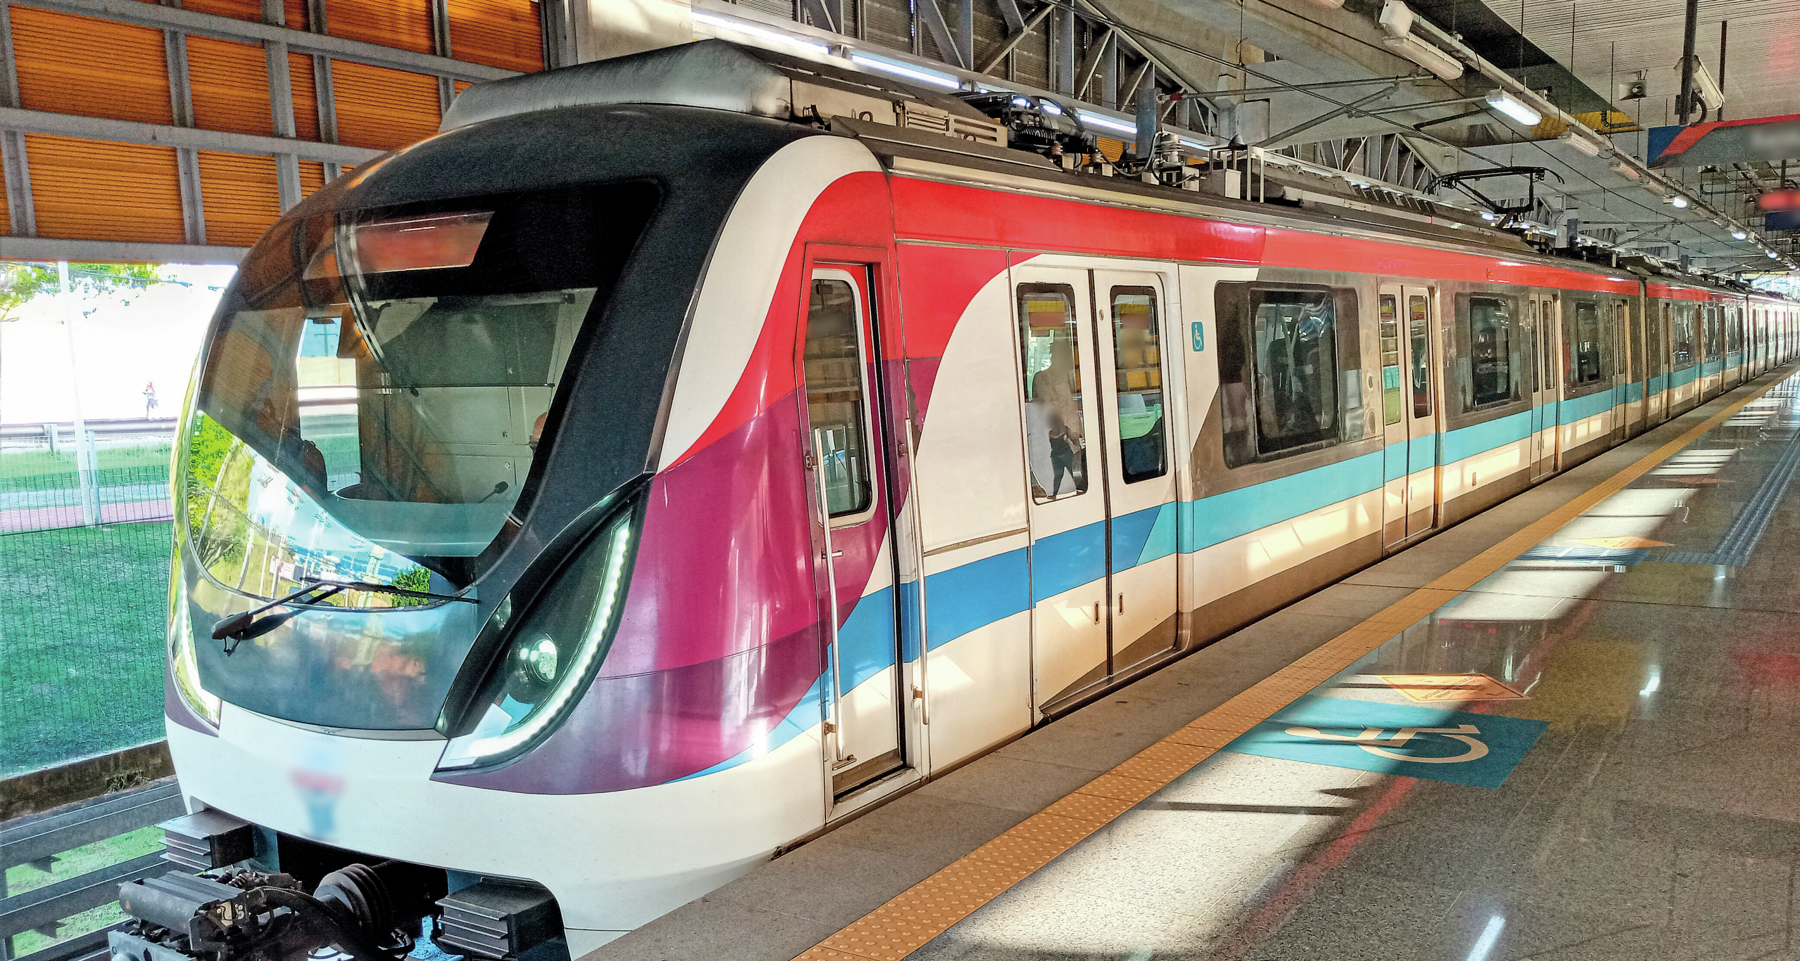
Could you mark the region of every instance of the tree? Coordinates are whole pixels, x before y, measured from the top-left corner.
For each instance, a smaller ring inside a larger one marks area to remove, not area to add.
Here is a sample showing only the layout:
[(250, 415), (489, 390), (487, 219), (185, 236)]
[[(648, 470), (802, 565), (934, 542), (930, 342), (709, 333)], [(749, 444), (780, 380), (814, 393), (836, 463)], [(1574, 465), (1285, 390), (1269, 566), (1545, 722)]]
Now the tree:
[[(155, 266), (147, 264), (69, 263), (70, 284), (73, 290), (84, 293), (102, 294), (125, 290), (138, 290), (167, 281), (158, 274)], [(0, 266), (0, 322), (12, 320), (14, 310), (40, 294), (58, 292), (59, 279), (56, 265), (17, 263)]]

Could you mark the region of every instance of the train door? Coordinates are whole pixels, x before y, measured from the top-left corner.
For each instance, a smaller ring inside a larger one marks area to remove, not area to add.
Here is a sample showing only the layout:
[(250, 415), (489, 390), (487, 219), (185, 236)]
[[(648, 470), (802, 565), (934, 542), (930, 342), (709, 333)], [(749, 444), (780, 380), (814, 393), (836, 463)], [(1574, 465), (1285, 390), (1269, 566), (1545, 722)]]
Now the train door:
[(1438, 473), (1438, 440), (1436, 386), (1438, 365), (1433, 360), (1433, 346), (1437, 340), (1431, 333), (1436, 329), (1433, 291), (1420, 287), (1406, 287), (1406, 353), (1409, 372), (1409, 390), (1407, 400), (1408, 450), (1407, 535), (1411, 537), (1433, 528), (1437, 521)]
[(1384, 465), (1384, 524), (1386, 544), (1391, 545), (1431, 529), (1436, 524), (1438, 487), (1436, 365), (1433, 359), (1434, 325), (1433, 292), (1427, 288), (1384, 285), (1377, 294), (1383, 358)]
[(1613, 406), (1613, 421), (1612, 440), (1615, 445), (1626, 439), (1632, 409), (1628, 386), (1633, 379), (1633, 359), (1630, 347), (1629, 324), (1629, 311), (1622, 301), (1614, 304), (1612, 310), (1611, 336), (1613, 359), (1612, 382)]
[(1530, 416), (1530, 479), (1535, 482), (1549, 476), (1553, 468), (1554, 450), (1554, 433), (1546, 433), (1554, 427), (1555, 400), (1550, 361), (1555, 336), (1554, 325), (1544, 314), (1543, 298), (1534, 295), (1528, 298), (1528, 327), (1531, 333), (1532, 406)]
[(880, 378), (875, 358), (870, 266), (865, 264), (820, 262), (813, 266), (799, 363), (804, 396), (802, 426), (810, 439), (807, 476), (811, 486), (814, 568), (822, 624), (826, 625), (826, 757), (833, 796), (838, 796), (903, 766), (898, 638), (893, 604), (894, 562), (886, 493)]
[(1626, 389), (1628, 433), (1634, 435), (1647, 428), (1648, 406), (1645, 397), (1648, 378), (1648, 362), (1644, 324), (1644, 317), (1633, 301), (1620, 301), (1616, 309), (1628, 332), (1627, 345), (1631, 362)]
[(1554, 294), (1536, 295), (1540, 321), (1540, 358), (1545, 376), (1543, 380), (1544, 399), (1540, 432), (1542, 457), (1539, 462), (1540, 477), (1562, 469), (1561, 399), (1565, 380), (1560, 297)]
[(1173, 649), (1176, 642), (1176, 485), (1171, 457), (1162, 353), (1164, 320), (1169, 310), (1162, 276), (1152, 272), (1096, 271), (1093, 275), (1094, 321), (1099, 394), (1103, 421), (1105, 492), (1110, 520), (1107, 553), (1110, 589), (1107, 673), (1118, 674)]
[(1032, 685), (1034, 706), (1042, 712), (1107, 675), (1110, 586), (1106, 562), (1108, 539), (1103, 427), (1096, 396), (1095, 358), (1089, 270), (1028, 265), (1013, 267), (1030, 501), (1027, 513), (1030, 538), (1028, 551), (1032, 598)]

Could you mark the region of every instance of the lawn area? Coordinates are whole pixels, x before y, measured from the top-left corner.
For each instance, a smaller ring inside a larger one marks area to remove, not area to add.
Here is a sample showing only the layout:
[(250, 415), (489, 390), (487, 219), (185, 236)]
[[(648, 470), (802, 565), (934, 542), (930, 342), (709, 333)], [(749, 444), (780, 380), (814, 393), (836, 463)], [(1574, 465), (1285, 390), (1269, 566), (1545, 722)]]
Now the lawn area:
[[(47, 871), (31, 865), (16, 865), (5, 870), (6, 888), (9, 895), (17, 895), (159, 850), (162, 846), (163, 834), (159, 828), (152, 826), (57, 854)], [(13, 956), (20, 956), (123, 920), (123, 915), (115, 901), (64, 919), (55, 937), (49, 937), (37, 931), (24, 932), (13, 937)]]
[[(66, 442), (59, 451), (52, 453), (46, 449), (9, 450), (0, 453), (0, 492), (76, 486), (76, 459), (73, 451)], [(168, 441), (117, 444), (97, 443), (96, 450), (101, 484), (167, 480), (170, 461), (170, 445)]]
[(0, 777), (153, 740), (162, 736), (163, 658), (171, 534), (168, 522), (65, 529), (0, 535), (0, 665)]

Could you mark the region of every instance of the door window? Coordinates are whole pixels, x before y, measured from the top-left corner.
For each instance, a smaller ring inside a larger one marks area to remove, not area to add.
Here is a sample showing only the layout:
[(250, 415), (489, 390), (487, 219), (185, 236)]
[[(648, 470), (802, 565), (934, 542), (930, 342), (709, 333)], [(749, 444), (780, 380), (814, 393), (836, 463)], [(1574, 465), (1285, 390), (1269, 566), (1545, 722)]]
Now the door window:
[(1079, 348), (1072, 287), (1061, 284), (1022, 284), (1018, 290), (1022, 377), (1025, 396), (1026, 430), (1034, 499), (1041, 503), (1086, 492), (1088, 483), (1079, 358)]
[(1400, 381), (1401, 371), (1401, 344), (1399, 328), (1397, 298), (1390, 294), (1383, 294), (1379, 296), (1378, 307), (1380, 320), (1384, 398), (1384, 424), (1389, 425), (1399, 423), (1403, 413), (1403, 392)]
[(1602, 376), (1599, 309), (1598, 305), (1586, 302), (1577, 302), (1575, 306), (1575, 332), (1573, 350), (1573, 379), (1576, 386), (1598, 382)]
[(1408, 314), (1412, 356), (1411, 371), (1413, 418), (1429, 417), (1432, 412), (1431, 390), (1429, 373), (1430, 361), (1430, 316), (1427, 298), (1421, 295), (1411, 295), (1409, 299)]
[(1111, 293), (1118, 427), (1122, 476), (1126, 484), (1163, 476), (1167, 473), (1163, 391), (1161, 382), (1160, 330), (1155, 291), (1149, 287), (1113, 287)]
[(1499, 298), (1472, 297), (1468, 299), (1466, 332), (1469, 354), (1469, 391), (1464, 400), (1466, 410), (1473, 410), (1494, 404), (1505, 403), (1512, 399), (1514, 386), (1512, 343), (1512, 323), (1508, 302)]
[(804, 366), (808, 412), (830, 517), (837, 518), (859, 514), (869, 509), (873, 501), (866, 427), (866, 390), (860, 332), (861, 311), (856, 285), (846, 278), (826, 276), (813, 279), (805, 339)]
[(1265, 454), (1336, 439), (1337, 384), (1334, 304), (1329, 294), (1295, 291), (1264, 291), (1253, 316), (1258, 451)]

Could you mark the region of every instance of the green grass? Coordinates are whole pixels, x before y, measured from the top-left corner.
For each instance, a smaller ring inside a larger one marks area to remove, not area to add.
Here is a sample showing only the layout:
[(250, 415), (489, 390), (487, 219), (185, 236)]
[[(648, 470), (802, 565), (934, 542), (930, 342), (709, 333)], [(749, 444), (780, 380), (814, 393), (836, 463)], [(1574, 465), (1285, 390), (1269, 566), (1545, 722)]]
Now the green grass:
[[(162, 831), (155, 825), (60, 853), (55, 858), (48, 872), (27, 864), (6, 868), (6, 887), (9, 895), (16, 895), (154, 852), (162, 847)], [(115, 901), (63, 919), (55, 938), (31, 930), (13, 937), (13, 957), (21, 956), (50, 946), (58, 942), (106, 927), (125, 918)]]
[(147, 742), (162, 736), (163, 658), (171, 534), (169, 523), (144, 523), (0, 535), (0, 681), (0, 777)]
[[(0, 452), (0, 491), (18, 491), (77, 486), (75, 453), (66, 445), (54, 454), (44, 449)], [(96, 454), (101, 484), (167, 480), (170, 461), (170, 445), (165, 441), (135, 444), (97, 445)]]

